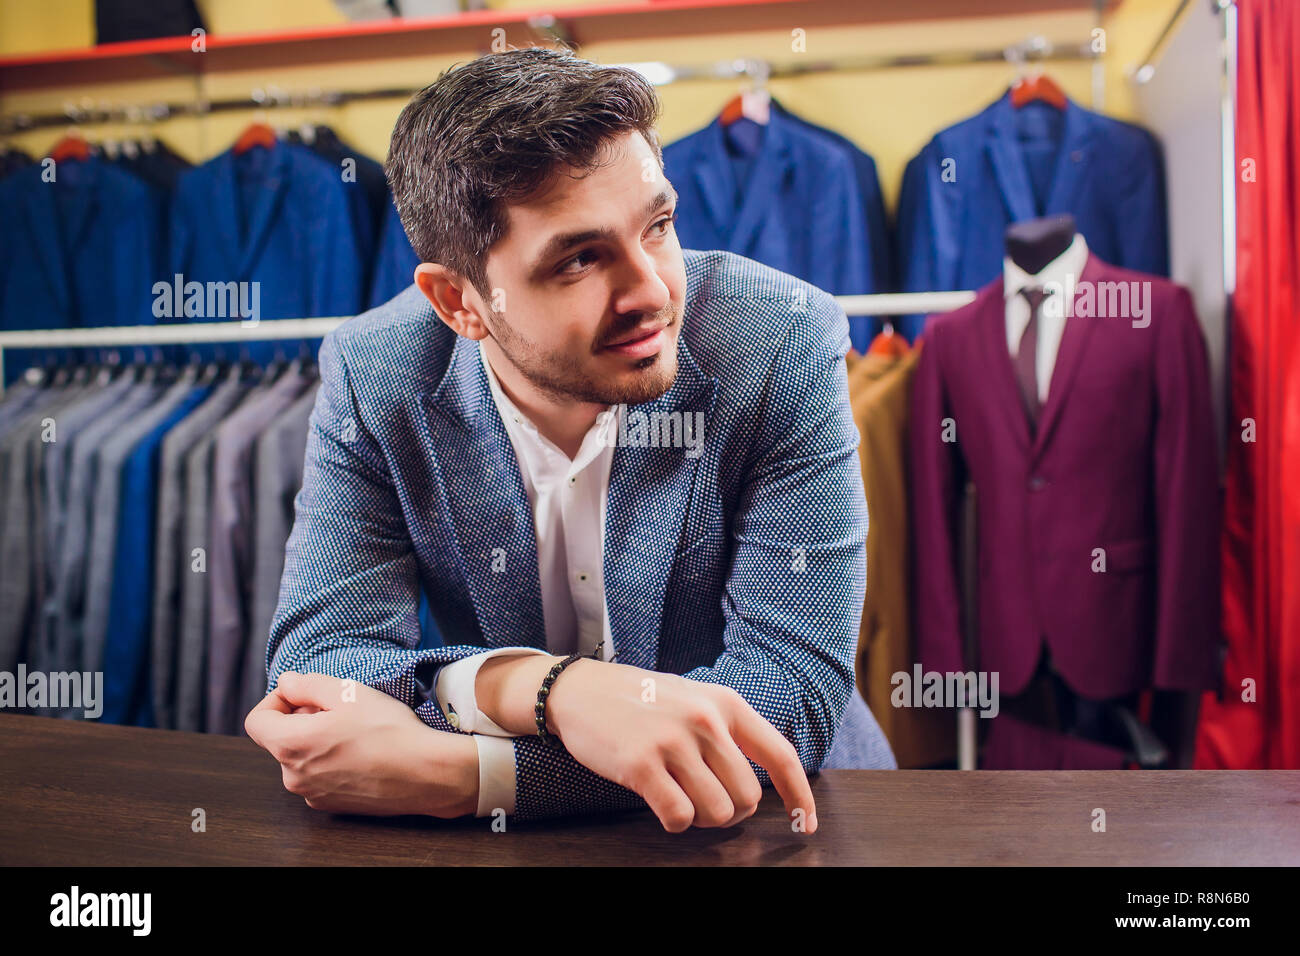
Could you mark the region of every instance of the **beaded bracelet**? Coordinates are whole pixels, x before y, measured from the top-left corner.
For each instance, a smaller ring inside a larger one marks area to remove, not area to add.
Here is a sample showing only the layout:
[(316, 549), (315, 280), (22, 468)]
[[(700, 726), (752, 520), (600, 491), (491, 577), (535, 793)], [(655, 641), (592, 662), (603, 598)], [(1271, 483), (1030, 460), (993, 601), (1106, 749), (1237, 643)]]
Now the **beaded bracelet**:
[(559, 737), (547, 731), (546, 726), (546, 704), (550, 691), (551, 686), (562, 671), (571, 664), (583, 656), (575, 653), (552, 666), (541, 686), (535, 707), (535, 719), (538, 730), (538, 736), (546, 743), (555, 749), (563, 746), (562, 742)]

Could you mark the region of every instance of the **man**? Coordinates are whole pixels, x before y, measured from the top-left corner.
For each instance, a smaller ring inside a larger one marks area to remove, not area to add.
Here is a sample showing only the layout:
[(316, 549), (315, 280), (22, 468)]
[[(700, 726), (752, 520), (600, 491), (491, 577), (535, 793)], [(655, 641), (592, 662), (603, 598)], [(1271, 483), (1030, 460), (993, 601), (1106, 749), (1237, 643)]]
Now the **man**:
[[(854, 686), (854, 653), (864, 595), (867, 516), (846, 382), (847, 321), (830, 296), (794, 278), (726, 253), (681, 252), (672, 227), (676, 194), (662, 174), (655, 93), (638, 74), (532, 48), (484, 57), (446, 73), (404, 108), (393, 134), (387, 171), (401, 219), (421, 260), (412, 289), (340, 327), (321, 345), (321, 383), (267, 657), (271, 692), (246, 718), (247, 733), (281, 762), (285, 785), (315, 808), (354, 813), (539, 817), (650, 807), (668, 831), (733, 825), (753, 814), (765, 783), (775, 785), (796, 830), (818, 828), (807, 774), (828, 765), (895, 766), (889, 747)], [(419, 590), (425, 591), (446, 646), (419, 649)], [(580, 653), (544, 689), (553, 667)]]

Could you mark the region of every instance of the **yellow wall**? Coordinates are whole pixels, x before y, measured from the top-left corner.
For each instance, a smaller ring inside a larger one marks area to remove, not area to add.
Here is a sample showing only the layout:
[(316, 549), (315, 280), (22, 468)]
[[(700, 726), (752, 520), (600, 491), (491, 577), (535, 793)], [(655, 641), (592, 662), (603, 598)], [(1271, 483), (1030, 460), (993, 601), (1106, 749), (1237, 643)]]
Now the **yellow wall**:
[[(796, 113), (848, 136), (876, 158), (886, 196), (892, 203), (904, 165), (934, 132), (983, 108), (1002, 93), (1015, 75), (1004, 63), (957, 67), (922, 67), (855, 73), (839, 72), (772, 81), (771, 91)], [(790, 30), (609, 42), (584, 46), (582, 54), (599, 62), (661, 61), (694, 64), (750, 55), (778, 62), (851, 56), (1003, 47), (1035, 34), (1070, 44), (1086, 41), (1095, 25), (1091, 12), (1058, 12), (1010, 17), (984, 17), (810, 30), (805, 53), (792, 53)], [(133, 103), (192, 100), (200, 90), (210, 98), (242, 97), (271, 83), (286, 90), (415, 87), (433, 80), (443, 68), (477, 54), (469, 48), (459, 55), (360, 61), (353, 63), (122, 83), (18, 93), (0, 97), (0, 112), (57, 112), (66, 102)], [(93, 0), (0, 0), (0, 55), (86, 46), (93, 42)], [(1105, 21), (1105, 112), (1131, 120), (1134, 108), (1127, 70), (1144, 56), (1178, 0), (1125, 0)], [(328, 0), (199, 0), (207, 23), (215, 35), (338, 23), (344, 19)], [(274, 110), (270, 119), (292, 123), (308, 120), (329, 122), (347, 142), (380, 160), (386, 154), (389, 131), (403, 102), (392, 100), (310, 111)], [(694, 81), (661, 86), (663, 139), (666, 143), (709, 122), (739, 85), (732, 81)], [(173, 148), (197, 162), (224, 151), (256, 114), (252, 110), (201, 119), (176, 119), (155, 129)], [(1084, 63), (1050, 63), (1048, 70), (1075, 101), (1090, 107), (1092, 65)], [(13, 137), (11, 141), (35, 155), (46, 152), (63, 131), (43, 130)], [(89, 127), (88, 137), (97, 140), (131, 135), (128, 127)], [(541, 0), (504, 0), (494, 6), (538, 6)], [(510, 32), (511, 42), (526, 42), (526, 34)]]

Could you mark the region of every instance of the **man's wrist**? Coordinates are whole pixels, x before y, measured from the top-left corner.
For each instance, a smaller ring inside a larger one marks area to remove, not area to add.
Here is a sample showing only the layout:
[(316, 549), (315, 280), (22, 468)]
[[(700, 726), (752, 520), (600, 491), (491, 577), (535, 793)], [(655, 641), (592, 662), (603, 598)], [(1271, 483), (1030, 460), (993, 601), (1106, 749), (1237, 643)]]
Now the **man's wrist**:
[[(475, 690), (479, 709), (508, 733), (519, 735), (536, 735), (535, 708), (540, 688), (550, 669), (565, 658), (559, 656), (538, 654), (518, 657), (496, 658), (486, 661), (478, 671)], [(547, 731), (558, 736), (562, 733), (562, 722), (557, 713), (556, 700), (557, 694), (567, 698), (575, 680), (574, 674), (600, 662), (585, 658), (573, 662), (564, 669), (553, 684), (547, 699), (546, 712)]]
[(433, 801), (423, 808), (423, 813), (443, 818), (453, 818), (477, 815), (480, 779), (478, 748), (475, 735), (434, 731), (440, 735), (435, 752), (436, 758), (426, 763), (425, 792), (435, 795)]
[(549, 654), (536, 654), (491, 659), (483, 663), (476, 676), (475, 692), (479, 710), (506, 732), (517, 735), (536, 734), (534, 711), (538, 690), (551, 667), (564, 658)]

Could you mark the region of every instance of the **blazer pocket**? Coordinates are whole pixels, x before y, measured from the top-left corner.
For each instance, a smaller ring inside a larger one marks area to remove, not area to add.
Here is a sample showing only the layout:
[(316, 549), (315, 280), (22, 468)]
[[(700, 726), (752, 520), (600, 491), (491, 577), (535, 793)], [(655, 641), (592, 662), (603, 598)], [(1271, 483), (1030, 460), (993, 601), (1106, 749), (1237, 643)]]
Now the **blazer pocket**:
[(1123, 571), (1137, 571), (1151, 566), (1154, 558), (1154, 543), (1152, 538), (1140, 538), (1111, 543), (1105, 550), (1108, 570)]

